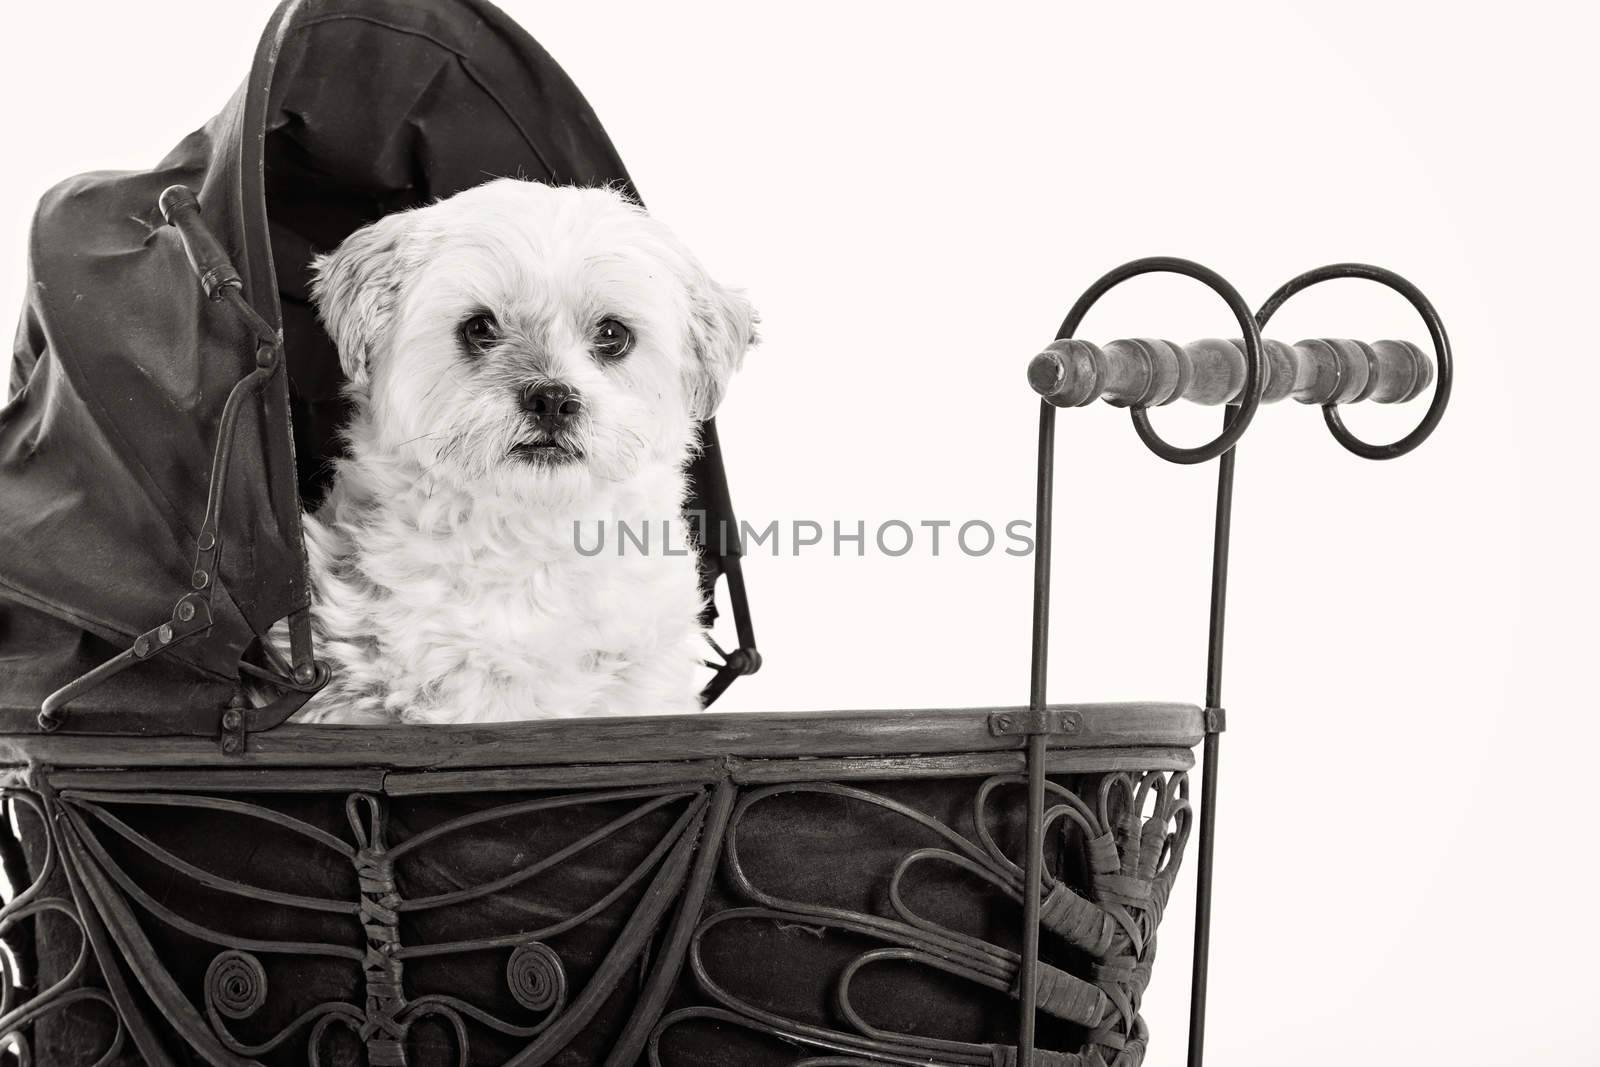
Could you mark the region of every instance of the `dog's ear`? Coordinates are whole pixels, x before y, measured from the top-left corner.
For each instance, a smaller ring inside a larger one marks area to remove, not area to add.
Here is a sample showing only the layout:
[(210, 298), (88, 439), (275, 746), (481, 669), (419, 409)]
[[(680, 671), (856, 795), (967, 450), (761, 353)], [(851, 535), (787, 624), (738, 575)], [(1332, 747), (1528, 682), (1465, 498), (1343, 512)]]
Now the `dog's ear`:
[(699, 270), (690, 285), (689, 343), (691, 360), (687, 369), (690, 412), (698, 420), (708, 420), (715, 414), (731, 377), (738, 369), (748, 348), (758, 343), (759, 316), (743, 292), (722, 286)]
[(397, 212), (355, 232), (330, 253), (318, 257), (312, 262), (313, 280), (311, 290), (321, 320), (338, 349), (341, 366), (351, 386), (364, 390), (370, 382), (370, 361), (388, 333), (409, 266), (417, 258), (409, 247), (413, 242), (414, 212)]

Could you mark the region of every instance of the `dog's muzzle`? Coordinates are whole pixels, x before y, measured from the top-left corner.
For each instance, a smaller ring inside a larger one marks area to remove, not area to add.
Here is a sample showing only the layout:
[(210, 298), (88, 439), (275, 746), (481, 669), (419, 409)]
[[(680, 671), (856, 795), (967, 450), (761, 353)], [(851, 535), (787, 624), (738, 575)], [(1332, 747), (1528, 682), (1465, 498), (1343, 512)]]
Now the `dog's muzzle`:
[(562, 383), (548, 381), (527, 384), (519, 393), (519, 404), (536, 432), (532, 439), (515, 445), (510, 452), (518, 458), (543, 463), (565, 463), (580, 458), (581, 454), (573, 433), (583, 414), (584, 406), (580, 395)]

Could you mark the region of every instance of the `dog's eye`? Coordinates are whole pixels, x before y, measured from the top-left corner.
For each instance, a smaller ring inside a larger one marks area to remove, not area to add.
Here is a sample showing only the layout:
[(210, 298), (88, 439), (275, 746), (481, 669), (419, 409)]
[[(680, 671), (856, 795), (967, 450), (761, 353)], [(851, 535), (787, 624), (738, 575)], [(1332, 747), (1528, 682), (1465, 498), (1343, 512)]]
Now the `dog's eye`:
[(630, 350), (633, 342), (633, 335), (626, 326), (614, 319), (604, 319), (596, 327), (594, 342), (594, 352), (599, 357), (613, 360), (621, 358)]
[(501, 337), (498, 324), (493, 316), (486, 312), (478, 312), (464, 320), (459, 329), (460, 336), (467, 349), (480, 351), (497, 341)]

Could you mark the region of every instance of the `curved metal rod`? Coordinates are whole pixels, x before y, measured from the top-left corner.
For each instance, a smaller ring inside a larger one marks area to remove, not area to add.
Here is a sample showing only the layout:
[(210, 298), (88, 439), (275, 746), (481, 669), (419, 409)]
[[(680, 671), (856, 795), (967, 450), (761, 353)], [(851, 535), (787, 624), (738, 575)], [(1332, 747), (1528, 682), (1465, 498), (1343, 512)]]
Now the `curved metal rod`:
[(1107, 273), (1089, 287), (1072, 307), (1057, 333), (1057, 340), (1072, 338), (1088, 311), (1111, 289), (1132, 278), (1151, 273), (1174, 273), (1195, 279), (1213, 290), (1226, 302), (1239, 324), (1245, 344), (1246, 377), (1237, 414), (1211, 442), (1191, 448), (1174, 446), (1162, 439), (1152, 426), (1145, 406), (1133, 406), (1131, 416), (1140, 438), (1151, 451), (1170, 462), (1188, 464), (1204, 462), (1217, 457), (1232, 448), (1248, 428), (1259, 406), (1266, 378), (1261, 331), (1256, 319), (1235, 288), (1217, 273), (1198, 263), (1175, 257), (1149, 257), (1127, 263)]
[(894, 1064), (903, 1067), (976, 1067), (990, 1067), (995, 1061), (991, 1051), (954, 1061), (934, 1059), (916, 1049), (891, 1049), (864, 1047), (864, 1041), (839, 1032), (806, 1026), (807, 1033), (801, 1033), (786, 1026), (764, 1023), (728, 1010), (714, 1007), (690, 1007), (680, 1009), (663, 1017), (652, 1032), (648, 1045), (650, 1067), (662, 1067), (659, 1045), (661, 1036), (670, 1028), (684, 1021), (703, 1020), (740, 1027), (753, 1032), (776, 1038), (788, 1044), (803, 1044), (841, 1055), (805, 1059), (802, 1063), (816, 1065), (868, 1065)]
[[(65, 916), (78, 931), (80, 943), (77, 955), (65, 975), (24, 1004), (13, 1007), (0, 1016), (0, 1033), (18, 1029), (40, 1016), (54, 1010), (56, 1002), (71, 996), (86, 967), (90, 951), (89, 941), (81, 919), (70, 902), (54, 897), (39, 900), (20, 909), (12, 917), (21, 918), (54, 912)], [(0, 961), (0, 972), (7, 976), (6, 991), (8, 1004), (13, 990), (9, 982), (8, 962)]]
[(691, 796), (696, 791), (677, 786), (618, 789), (593, 793), (569, 793), (485, 809), (451, 819), (416, 834), (388, 848), (388, 855), (395, 863), (404, 854), (449, 834), (474, 825), (538, 811), (584, 804), (594, 804), (612, 801), (665, 796)]
[(307, 1060), (310, 1067), (322, 1067), (322, 1060), (320, 1052), (323, 1037), (332, 1025), (339, 1023), (350, 1029), (358, 1041), (365, 1042), (359, 1020), (343, 1013), (330, 1013), (319, 1019), (312, 1029), (307, 1039)]
[(583, 910), (548, 926), (504, 936), (413, 946), (403, 946), (394, 952), (395, 959), (408, 960), (510, 947), (532, 940), (546, 940), (569, 930), (608, 908), (633, 886), (659, 865), (671, 850), (680, 843), (687, 829), (696, 822), (710, 802), (703, 795), (689, 805), (663, 838), (632, 871), (603, 896)]
[[(341, 1013), (330, 1013), (325, 1015), (315, 1024), (307, 1041), (307, 1061), (310, 1067), (322, 1067), (321, 1049), (322, 1039), (331, 1025), (341, 1023), (351, 1030), (358, 1041), (367, 1042), (364, 1017)], [(438, 1015), (448, 1022), (457, 1040), (455, 1067), (468, 1067), (470, 1059), (470, 1045), (465, 1025), (455, 1012), (446, 1007), (434, 1005), (430, 1013)]]
[[(127, 1031), (115, 1002), (109, 993), (93, 987), (81, 987), (63, 993), (48, 1005), (50, 1010), (60, 1010), (84, 1002), (101, 1004), (110, 1012), (115, 1028), (111, 1043), (103, 1054), (90, 1067), (106, 1067), (118, 1059), (126, 1041)], [(18, 1059), (19, 1067), (32, 1067), (31, 1050), (20, 1028), (0, 1033), (0, 1052), (9, 1046)]]
[(353, 1006), (340, 1002), (325, 1002), (306, 1010), (268, 1039), (258, 1044), (247, 1044), (238, 1040), (228, 1029), (220, 1014), (208, 998), (205, 1008), (207, 1017), (218, 1040), (230, 1051), (242, 1056), (254, 1058), (271, 1052), (309, 1023), (330, 1015), (340, 1015), (357, 1028), (366, 1020), (363, 1012)]
[(1020, 887), (989, 867), (946, 850), (934, 848), (924, 848), (908, 853), (895, 867), (888, 889), (890, 906), (905, 922), (937, 938), (952, 938), (964, 944), (974, 953), (975, 958), (991, 957), (994, 975), (1009, 980), (1016, 972), (1018, 956), (977, 936), (946, 928), (916, 913), (904, 900), (903, 881), (912, 867), (929, 860), (938, 860), (965, 871), (1019, 902), (1021, 898)]
[[(710, 930), (724, 922), (757, 920), (768, 921), (805, 922), (811, 915), (766, 908), (734, 908), (717, 913), (702, 923), (690, 946), (689, 965), (701, 989), (726, 1009), (742, 1016), (741, 1023), (750, 1027), (752, 1020), (775, 1035), (840, 1052), (911, 1057), (910, 1063), (927, 1064), (930, 1052), (920, 1038), (908, 1035), (897, 1041), (883, 1041), (785, 1017), (741, 999), (715, 981), (706, 967), (702, 954), (703, 939)], [(827, 926), (879, 939), (885, 935), (860, 921), (866, 916), (855, 915), (854, 920), (832, 920)], [(975, 1054), (972, 1059), (959, 1061), (977, 1064), (989, 1063), (988, 1057)], [(917, 948), (916, 940), (897, 943), (902, 947)], [(668, 1024), (664, 1019), (658, 1032)]]
[[(1023, 868), (1006, 856), (990, 832), (986, 816), (988, 799), (997, 788), (1007, 785), (1027, 785), (1027, 776), (1018, 774), (993, 775), (981, 785), (974, 800), (974, 817), (977, 836), (991, 859), (1012, 876), (1018, 886), (1022, 884), (1024, 876)], [(1061, 798), (1068, 803), (1056, 806), (1044, 813), (1045, 820), (1050, 821), (1052, 812), (1061, 809), (1063, 816), (1071, 818), (1090, 838), (1097, 837), (1104, 832), (1098, 818), (1081, 799), (1059, 784), (1047, 781), (1045, 786), (1047, 795)]]
[[(1206, 697), (1207, 731), (1204, 738), (1196, 886), (1196, 898), (1191, 981), (1187, 1067), (1202, 1067), (1209, 982), (1209, 957), (1217, 790), (1221, 733), (1222, 693), (1228, 569), (1230, 553), (1233, 492), (1237, 452), (1230, 449), (1219, 461), (1213, 531), (1213, 547), (1208, 618)], [(1230, 405), (1224, 415), (1224, 426), (1236, 417), (1236, 409)]]
[[(91, 1067), (104, 1067), (120, 1055), (128, 1032), (113, 998), (103, 990), (77, 985), (89, 960), (91, 944), (87, 929), (73, 902), (63, 898), (38, 896), (54, 871), (57, 854), (51, 834), (46, 833), (46, 857), (39, 873), (27, 887), (18, 892), (0, 908), (0, 933), (18, 922), (52, 912), (60, 913), (77, 931), (80, 943), (73, 964), (61, 978), (20, 1005), (15, 1003), (18, 988), (12, 977), (13, 958), (0, 954), (0, 1050), (9, 1045), (21, 1063), (26, 1065), (31, 1051), (22, 1030), (39, 1019), (77, 1003), (86, 1001), (103, 1004), (110, 1010), (116, 1029), (109, 1047)], [(22, 799), (46, 825), (43, 806), (32, 796), (18, 792), (9, 794), (11, 799)]]
[(333, 834), (303, 821), (265, 807), (231, 799), (188, 794), (146, 793), (134, 792), (123, 793), (97, 790), (63, 789), (58, 794), (60, 800), (75, 806), (86, 807), (93, 804), (121, 804), (147, 806), (193, 807), (237, 814), (267, 822), (321, 844), (349, 860), (354, 860), (356, 850)]
[[(40, 835), (45, 843), (45, 856), (38, 873), (27, 887), (11, 886), (13, 896), (0, 907), (0, 933), (5, 932), (23, 909), (38, 895), (54, 870), (58, 858), (52, 834), (45, 832)], [(32, 811), (42, 827), (48, 827), (49, 820), (41, 803), (31, 793), (20, 790), (5, 790), (5, 799), (14, 802), (20, 801)], [(0, 818), (9, 813), (0, 812)]]
[(126, 896), (166, 925), (208, 943), (252, 952), (291, 955), (304, 955), (364, 961), (363, 950), (328, 943), (277, 941), (231, 935), (184, 918), (162, 904), (142, 888), (118, 865), (84, 821), (82, 813), (69, 807), (63, 810), (65, 818), (102, 872), (110, 877)]
[(427, 994), (411, 1000), (401, 1014), (399, 1022), (408, 1023), (419, 1017), (429, 1014), (429, 1009), (436, 1005), (447, 1007), (487, 1027), (508, 1036), (524, 1038), (537, 1036), (550, 1026), (566, 1008), (565, 994), (552, 1008), (547, 1010), (545, 1018), (532, 1025), (521, 1025), (508, 1022), (459, 998), (445, 994)]
[(295, 909), (357, 916), (361, 907), (353, 902), (270, 890), (250, 885), (204, 869), (177, 856), (130, 826), (98, 805), (82, 804), (77, 807), (93, 816), (115, 833), (157, 861), (207, 887), (217, 891), (265, 903), (276, 904)]
[[(407, 1011), (405, 1023), (407, 1028), (419, 1018), (426, 1016), (436, 1016), (445, 1020), (450, 1026), (456, 1039), (456, 1067), (469, 1067), (471, 1057), (469, 1035), (463, 1019), (449, 1004), (436, 1000), (430, 1000), (418, 1010)], [(416, 1005), (423, 1002), (413, 1002), (412, 1008), (416, 1010)]]
[(497, 879), (449, 892), (400, 901), (395, 910), (402, 913), (429, 910), (465, 902), (498, 893), (522, 883), (586, 850), (619, 830), (672, 803), (695, 794), (689, 792), (659, 796), (640, 804), (583, 837), (544, 857)]
[(926, 1046), (930, 1053), (959, 1054), (981, 1053), (985, 1047), (974, 1043), (913, 1035), (872, 1026), (856, 1009), (850, 999), (851, 984), (857, 973), (866, 967), (885, 961), (895, 961), (915, 964), (972, 981), (1001, 993), (1009, 992), (1010, 982), (968, 974), (965, 969), (955, 966), (933, 954), (915, 949), (894, 947), (873, 950), (856, 957), (841, 971), (835, 991), (835, 1003), (842, 1016), (864, 1036), (878, 1042), (916, 1044)]
[(1254, 316), (1258, 327), (1262, 330), (1287, 300), (1310, 287), (1333, 279), (1354, 278), (1373, 281), (1398, 293), (1408, 301), (1423, 319), (1433, 344), (1437, 376), (1432, 401), (1417, 426), (1403, 437), (1389, 444), (1376, 445), (1363, 441), (1346, 428), (1335, 403), (1323, 406), (1325, 421), (1337, 441), (1349, 451), (1365, 459), (1382, 460), (1397, 458), (1413, 450), (1430, 436), (1441, 420), (1450, 398), (1453, 381), (1453, 363), (1450, 344), (1440, 316), (1425, 295), (1413, 284), (1394, 272), (1372, 265), (1357, 263), (1337, 263), (1308, 271), (1287, 282), (1271, 295)]
[(835, 925), (853, 924), (852, 928), (892, 943), (934, 945), (951, 956), (968, 958), (977, 969), (992, 966), (992, 955), (986, 952), (978, 953), (955, 937), (928, 933), (901, 921), (828, 906), (815, 905), (776, 897), (756, 888), (744, 870), (739, 856), (738, 832), (744, 815), (752, 805), (777, 794), (795, 792), (820, 793), (856, 800), (894, 812), (937, 834), (955, 851), (981, 864), (987, 862), (984, 854), (965, 838), (938, 821), (905, 805), (861, 790), (829, 783), (793, 783), (757, 789), (742, 798), (730, 818), (724, 846), (724, 863), (729, 877), (740, 894), (772, 910), (796, 914)]

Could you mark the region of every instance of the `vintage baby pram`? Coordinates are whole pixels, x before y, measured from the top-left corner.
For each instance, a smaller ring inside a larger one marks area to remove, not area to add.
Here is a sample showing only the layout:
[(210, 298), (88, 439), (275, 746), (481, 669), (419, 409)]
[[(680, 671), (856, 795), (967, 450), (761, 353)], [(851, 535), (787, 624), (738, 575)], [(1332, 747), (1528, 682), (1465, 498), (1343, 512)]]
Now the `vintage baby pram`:
[[(1109, 286), (1149, 270), (1186, 272), (1217, 289), (1239, 318), (1241, 342), (1056, 342), (1028, 368), (1042, 403), (1032, 691), (1028, 707), (592, 721), (401, 729), (281, 725), (320, 677), (307, 628), (298, 514), (316, 498), (340, 416), (337, 362), (304, 297), (308, 259), (371, 218), (505, 173), (573, 184), (628, 180), (595, 116), (551, 59), (501, 14), (478, 0), (312, 0), (283, 4), (267, 27), (245, 86), (221, 114), (150, 172), (82, 176), (54, 189), (39, 210), (10, 403), (0, 417), (0, 775), (22, 840), (0, 837), (13, 898), (0, 915), (12, 957), (0, 971), (0, 1047), (36, 1064), (426, 1064), (1005, 1065), (1137, 1067), (1148, 1037), (1137, 1007), (1154, 959), (1155, 929), (1187, 848), (1193, 746), (1206, 743), (1191, 1063), (1201, 1050), (1232, 449), (1264, 398), (1317, 402), (1346, 447), (1375, 459), (1410, 451), (1436, 426), (1450, 392), (1449, 345), (1428, 303), (1404, 281), (1370, 267), (1331, 267), (1290, 282), (1254, 317), (1227, 283), (1185, 260), (1143, 260), (1102, 278), (1070, 313), (1063, 339)], [(1048, 705), (1045, 696), (1054, 410), (1100, 397), (1131, 407), (1138, 432), (1164, 458), (1191, 463), (1221, 456), (1206, 704)], [(1346, 274), (1378, 279), (1412, 299), (1432, 333), (1433, 358), (1398, 342), (1262, 342), (1259, 327), (1299, 287)], [(1434, 398), (1418, 430), (1393, 446), (1364, 446), (1343, 429), (1336, 404), (1412, 399), (1438, 370)], [(707, 699), (758, 664), (734, 545), (711, 537), (702, 575), (708, 590), (725, 574), (739, 640), (709, 682)], [(1156, 437), (1145, 408), (1182, 397), (1228, 405), (1224, 434), (1202, 449), (1174, 449)], [(713, 431), (693, 483), (709, 527), (733, 518)], [(285, 617), (295, 633), (292, 662), (276, 662), (254, 638)], [(237, 699), (242, 677), (275, 684), (283, 697), (262, 709)]]

